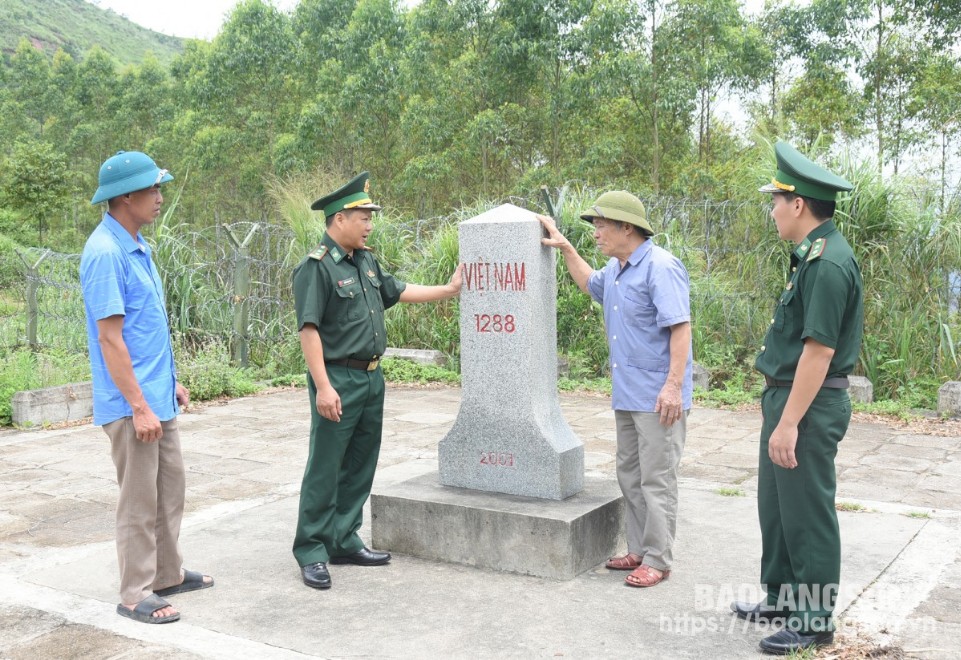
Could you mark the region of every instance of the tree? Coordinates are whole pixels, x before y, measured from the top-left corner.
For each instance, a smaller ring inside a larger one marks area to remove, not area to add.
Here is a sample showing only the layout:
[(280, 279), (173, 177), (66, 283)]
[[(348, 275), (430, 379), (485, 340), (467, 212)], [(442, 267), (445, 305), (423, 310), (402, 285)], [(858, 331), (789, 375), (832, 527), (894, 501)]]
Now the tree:
[(72, 198), (78, 192), (64, 154), (56, 151), (52, 145), (44, 141), (33, 139), (24, 139), (16, 142), (4, 166), (2, 194), (4, 205), (20, 213), (24, 223), (36, 223), (38, 244), (42, 244), (45, 225), (48, 231), (58, 227), (57, 221), (72, 202)]
[(911, 16), (906, 0), (866, 0), (866, 8), (871, 12), (871, 16), (859, 71), (865, 82), (864, 93), (873, 125), (877, 149), (877, 165), (880, 172), (886, 163), (892, 163), (896, 175), (904, 152), (918, 141), (918, 135), (911, 130), (911, 118), (908, 114), (912, 82), (918, 74), (918, 59), (913, 45), (914, 39), (910, 23)]
[(961, 98), (961, 66), (956, 55), (948, 51), (930, 53), (925, 57), (921, 74), (916, 82), (913, 97), (916, 106), (912, 109), (933, 135), (939, 155), (940, 211), (944, 213), (947, 184), (947, 173), (951, 144), (961, 131), (961, 110), (957, 101)]
[(740, 3), (736, 0), (675, 0), (675, 12), (670, 21), (672, 47), (683, 51), (690, 64), (689, 77), (697, 89), (698, 107), (698, 158), (709, 164), (711, 156), (711, 130), (715, 102), (721, 91), (750, 89), (763, 76), (762, 59), (758, 54), (764, 50), (758, 31), (750, 26), (740, 12)]
[(6, 81), (13, 98), (17, 100), (21, 111), (31, 123), (31, 136), (42, 138), (50, 114), (55, 106), (51, 102), (51, 73), (50, 64), (43, 52), (34, 47), (27, 38), (21, 38), (15, 53), (11, 59)]
[[(193, 184), (219, 198), (218, 213), (236, 217), (259, 217), (267, 212), (269, 203), (264, 188), (264, 176), (275, 172), (272, 160), (278, 138), (290, 131), (300, 103), (295, 53), (297, 49), (289, 16), (261, 0), (243, 0), (233, 9), (222, 29), (209, 47), (199, 46), (189, 48), (175, 65), (175, 89), (185, 91), (188, 100), (183, 115), (176, 125), (177, 143), (185, 150), (178, 156), (191, 171)], [(183, 134), (187, 128), (195, 132)]]
[(167, 73), (160, 65), (156, 58), (149, 53), (140, 67), (130, 67), (120, 76), (119, 97), (117, 117), (118, 133), (127, 145), (136, 145), (142, 148), (159, 133), (161, 123), (170, 117), (173, 109), (170, 97), (170, 83)]

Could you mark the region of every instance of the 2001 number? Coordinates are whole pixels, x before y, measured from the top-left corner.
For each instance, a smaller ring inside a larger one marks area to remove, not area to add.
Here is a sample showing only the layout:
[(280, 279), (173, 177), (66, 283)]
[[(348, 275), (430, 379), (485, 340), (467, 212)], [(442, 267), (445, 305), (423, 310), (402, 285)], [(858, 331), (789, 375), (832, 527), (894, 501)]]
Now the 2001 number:
[(495, 314), (475, 314), (475, 322), (477, 332), (484, 333), (513, 333), (516, 329), (515, 317), (510, 314), (505, 315)]
[(513, 453), (485, 452), (481, 452), (480, 464), (485, 465), (508, 467), (514, 467), (514, 457)]

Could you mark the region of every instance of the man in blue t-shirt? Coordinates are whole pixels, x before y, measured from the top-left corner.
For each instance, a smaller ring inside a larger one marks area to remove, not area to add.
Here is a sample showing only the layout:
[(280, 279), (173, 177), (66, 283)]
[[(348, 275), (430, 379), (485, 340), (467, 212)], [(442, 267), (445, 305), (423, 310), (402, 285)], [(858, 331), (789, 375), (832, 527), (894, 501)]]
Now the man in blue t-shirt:
[(213, 578), (183, 569), (178, 537), (184, 508), (185, 476), (177, 422), (178, 406), (188, 404), (189, 392), (177, 381), (161, 280), (140, 230), (158, 217), (163, 200), (160, 185), (174, 178), (142, 152), (120, 152), (105, 161), (99, 172), (99, 187), (90, 203), (108, 202), (108, 210), (84, 247), (79, 268), (85, 306), (94, 395), (94, 424), (101, 425), (109, 438), (120, 490), (117, 507), (117, 548), (121, 579), (119, 615), (145, 623), (165, 623), (178, 620), (181, 614), (162, 597), (213, 586)]
[(538, 216), (549, 235), (541, 243), (561, 250), (570, 274), (580, 289), (602, 304), (608, 341), (617, 437), (616, 473), (626, 504), (627, 554), (608, 559), (607, 568), (632, 571), (625, 580), (630, 587), (652, 587), (667, 578), (671, 573), (678, 501), (677, 474), (686, 434), (686, 418), (692, 404), (692, 345), (689, 278), (686, 269), (678, 259), (649, 240), (653, 233), (641, 200), (626, 191), (610, 191), (600, 196), (592, 207), (580, 216), (594, 225), (594, 237), (601, 252), (611, 258), (605, 267), (595, 271), (546, 216)]

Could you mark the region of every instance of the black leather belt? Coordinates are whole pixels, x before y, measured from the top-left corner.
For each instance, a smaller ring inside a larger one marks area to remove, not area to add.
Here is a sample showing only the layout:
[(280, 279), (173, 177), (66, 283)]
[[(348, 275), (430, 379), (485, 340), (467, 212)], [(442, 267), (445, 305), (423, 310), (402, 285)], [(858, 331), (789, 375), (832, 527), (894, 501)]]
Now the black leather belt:
[(368, 371), (375, 371), (381, 359), (377, 358), (369, 361), (365, 360), (358, 360), (350, 358), (345, 359), (331, 360), (325, 360), (326, 363), (341, 366), (343, 366), (354, 369)]
[[(826, 379), (821, 386), (822, 388), (843, 389), (849, 389), (849, 381), (847, 377), (835, 377)], [(793, 387), (793, 381), (775, 380), (765, 375), (765, 382), (768, 387)]]

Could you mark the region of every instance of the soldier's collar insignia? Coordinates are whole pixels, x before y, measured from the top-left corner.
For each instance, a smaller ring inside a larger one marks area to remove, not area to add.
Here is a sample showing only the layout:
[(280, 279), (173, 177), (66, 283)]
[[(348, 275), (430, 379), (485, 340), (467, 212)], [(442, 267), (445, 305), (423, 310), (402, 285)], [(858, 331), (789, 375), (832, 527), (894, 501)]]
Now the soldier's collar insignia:
[(811, 250), (806, 260), (809, 261), (816, 259), (822, 255), (826, 246), (826, 239), (822, 237), (817, 239), (812, 245)]
[(812, 243), (806, 237), (797, 247), (794, 254), (800, 259), (804, 257), (808, 251)]
[(330, 251), (331, 256), (338, 262), (342, 259), (342, 255), (337, 248), (332, 248)]

